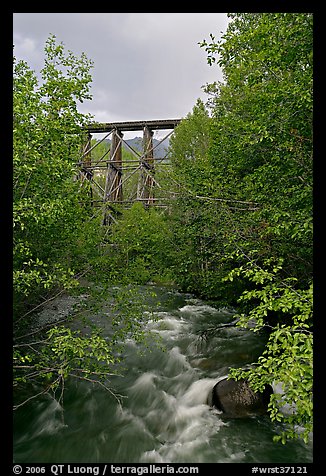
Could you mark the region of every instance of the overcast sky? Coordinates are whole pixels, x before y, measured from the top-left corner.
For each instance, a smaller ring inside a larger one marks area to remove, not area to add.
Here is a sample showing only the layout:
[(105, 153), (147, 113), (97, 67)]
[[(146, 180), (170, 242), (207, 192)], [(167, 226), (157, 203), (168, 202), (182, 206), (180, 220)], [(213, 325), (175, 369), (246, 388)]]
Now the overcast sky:
[(25, 59), (33, 70), (38, 71), (42, 68), (44, 56), (44, 43), (51, 33), (57, 36), (57, 42), (63, 42), (67, 50), (79, 55), (83, 52), (94, 62), (92, 90), (93, 100), (85, 102), (79, 110), (91, 113), (97, 122), (180, 118), (186, 116), (192, 109), (198, 97), (205, 100), (206, 96), (201, 88), (204, 84), (223, 79), (218, 65), (210, 67), (207, 63), (204, 49), (199, 47), (198, 42), (208, 38), (211, 32), (217, 39), (226, 31), (228, 20), (226, 13), (13, 13), (13, 35), (14, 53), (17, 59)]

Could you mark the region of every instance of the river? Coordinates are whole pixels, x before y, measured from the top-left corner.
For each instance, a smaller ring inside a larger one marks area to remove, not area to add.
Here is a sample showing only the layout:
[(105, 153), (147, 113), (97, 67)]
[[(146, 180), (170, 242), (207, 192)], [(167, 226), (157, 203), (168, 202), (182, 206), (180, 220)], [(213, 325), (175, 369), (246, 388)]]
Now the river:
[[(121, 405), (101, 387), (81, 381), (67, 381), (64, 397), (64, 408), (54, 399), (47, 397), (32, 400), (14, 412), (14, 463), (238, 463), (312, 463), (312, 440), (306, 445), (300, 440), (291, 441), (285, 445), (272, 442), (273, 435), (280, 433), (281, 425), (270, 421), (268, 416), (253, 417), (244, 419), (227, 419), (217, 410), (210, 408), (206, 403), (208, 392), (217, 381), (228, 373), (229, 367), (238, 367), (254, 362), (263, 350), (266, 339), (266, 335), (232, 327), (228, 327), (205, 339), (200, 337), (200, 331), (218, 323), (227, 323), (233, 320), (233, 311), (168, 288), (152, 287), (157, 296), (151, 303), (153, 312), (156, 318), (148, 322), (147, 327), (161, 340), (161, 344), (143, 348), (131, 339), (127, 342), (123, 364), (123, 375), (110, 377), (110, 385), (123, 396)], [(109, 333), (104, 324), (103, 332)], [(41, 316), (46, 317), (46, 309)]]

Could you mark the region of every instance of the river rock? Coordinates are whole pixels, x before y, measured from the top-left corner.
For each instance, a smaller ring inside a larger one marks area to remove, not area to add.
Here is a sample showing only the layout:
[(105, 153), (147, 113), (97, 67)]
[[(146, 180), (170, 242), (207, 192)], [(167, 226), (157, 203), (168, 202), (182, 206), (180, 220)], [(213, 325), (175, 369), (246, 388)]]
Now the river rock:
[(273, 389), (270, 385), (266, 386), (263, 392), (255, 392), (251, 389), (247, 380), (245, 379), (236, 381), (236, 380), (224, 378), (215, 384), (209, 393), (207, 401), (209, 405), (222, 411), (227, 417), (234, 418), (241, 418), (259, 415), (267, 414), (267, 409)]

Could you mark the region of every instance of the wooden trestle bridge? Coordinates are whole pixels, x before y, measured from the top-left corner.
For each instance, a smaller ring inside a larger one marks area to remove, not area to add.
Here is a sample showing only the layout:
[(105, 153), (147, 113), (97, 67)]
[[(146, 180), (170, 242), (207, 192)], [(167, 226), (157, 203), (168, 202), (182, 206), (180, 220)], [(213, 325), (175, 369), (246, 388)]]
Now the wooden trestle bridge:
[[(167, 154), (163, 157), (154, 157), (154, 150), (173, 133), (175, 127), (180, 123), (181, 119), (170, 119), (168, 120), (154, 120), (110, 123), (97, 123), (86, 126), (86, 140), (79, 163), (81, 179), (90, 181), (91, 187), (91, 200), (93, 205), (103, 205), (105, 210), (103, 224), (107, 224), (114, 219), (111, 212), (115, 210), (112, 204), (129, 204), (137, 201), (141, 202), (146, 206), (160, 205), (160, 199), (154, 196), (154, 187), (160, 187), (155, 177), (155, 167), (166, 159)], [(132, 147), (122, 138), (125, 131), (142, 131), (143, 135), (141, 152)], [(101, 143), (110, 138), (111, 145), (100, 158), (93, 160), (92, 153)], [(138, 172), (137, 188), (129, 197), (124, 196), (125, 185)], [(164, 130), (169, 132), (153, 147), (153, 130)], [(135, 159), (123, 161), (122, 146), (131, 152)], [(93, 134), (105, 133), (104, 137), (92, 144)]]

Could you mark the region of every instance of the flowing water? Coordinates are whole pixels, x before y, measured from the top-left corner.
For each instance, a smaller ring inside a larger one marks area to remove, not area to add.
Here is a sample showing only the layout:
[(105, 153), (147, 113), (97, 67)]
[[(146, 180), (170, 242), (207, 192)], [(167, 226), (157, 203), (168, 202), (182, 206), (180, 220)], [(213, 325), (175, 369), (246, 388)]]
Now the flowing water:
[[(312, 463), (312, 442), (305, 444), (300, 440), (292, 441), (284, 445), (272, 441), (273, 436), (282, 430), (281, 424), (272, 423), (268, 416), (253, 417), (245, 419), (227, 419), (217, 410), (210, 408), (206, 403), (208, 392), (218, 380), (227, 375), (229, 367), (240, 367), (255, 361), (264, 348), (267, 336), (228, 326), (206, 339), (200, 338), (200, 331), (218, 323), (227, 323), (233, 320), (233, 312), (210, 304), (186, 294), (163, 288), (155, 288), (157, 299), (151, 302), (156, 319), (148, 321), (148, 328), (161, 339), (161, 344), (142, 348), (131, 339), (128, 343), (123, 361), (124, 375), (111, 377), (110, 384), (116, 392), (124, 396), (121, 405), (101, 387), (84, 382), (68, 381), (65, 392), (63, 409), (56, 399), (41, 397), (16, 410), (14, 420), (14, 459), (16, 463), (206, 463)], [(109, 331), (102, 322), (104, 333)]]

